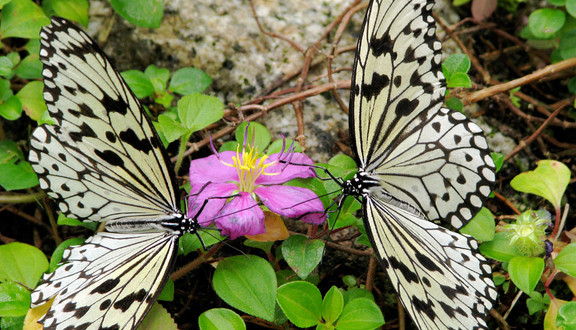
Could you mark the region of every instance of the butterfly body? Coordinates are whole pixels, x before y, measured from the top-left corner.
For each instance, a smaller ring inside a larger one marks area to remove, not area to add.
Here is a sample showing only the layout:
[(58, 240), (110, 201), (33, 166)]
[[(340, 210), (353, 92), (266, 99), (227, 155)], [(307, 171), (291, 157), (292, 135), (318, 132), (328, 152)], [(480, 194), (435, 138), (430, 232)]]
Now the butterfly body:
[(343, 183), (343, 196), (353, 196), (362, 201), (364, 224), (376, 254), (387, 273), (400, 301), (419, 329), (460, 329), (487, 328), (486, 317), (496, 296), (489, 263), (478, 251), (478, 244), (472, 237), (454, 232), (440, 226), (441, 222), (460, 229), (479, 211), (495, 180), (495, 169), (482, 130), (460, 113), (442, 107), (446, 85), (441, 69), (441, 45), (435, 35), (435, 22), (432, 14), (433, 0), (371, 0), (358, 43), (353, 71), (350, 104), (350, 133), (358, 171), (352, 179)]

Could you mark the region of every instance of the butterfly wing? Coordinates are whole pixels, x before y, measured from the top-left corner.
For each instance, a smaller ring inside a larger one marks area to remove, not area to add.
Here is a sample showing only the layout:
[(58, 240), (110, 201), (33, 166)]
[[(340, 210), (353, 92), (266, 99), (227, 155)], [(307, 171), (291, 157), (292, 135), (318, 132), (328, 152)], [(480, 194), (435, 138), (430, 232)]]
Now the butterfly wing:
[(487, 328), (485, 317), (490, 310), (497, 293), (493, 286), (490, 266), (485, 259), (478, 251), (476, 242), (472, 237), (455, 233), (426, 220), (422, 219), (399, 207), (382, 203), (376, 200), (364, 199), (364, 210), (372, 243), (403, 305), (412, 317), (419, 329), (462, 329)]
[(48, 313), (40, 320), (44, 325), (44, 329), (84, 328), (99, 329), (103, 328), (116, 329), (135, 329), (154, 302), (161, 291), (169, 275), (177, 250), (178, 234), (165, 232), (131, 234), (125, 233), (99, 233), (87, 239), (83, 245), (70, 247), (66, 250), (63, 257), (63, 265), (50, 274), (44, 277), (42, 284), (32, 293), (32, 306), (35, 307), (43, 304), (56, 295), (56, 297)]
[(44, 95), (50, 115), (56, 122), (56, 126), (42, 125), (32, 133), (29, 159), (40, 180), (40, 186), (53, 198), (58, 201), (59, 207), (66, 215), (80, 220), (99, 221), (130, 220), (155, 220), (179, 214), (175, 173), (166, 165), (170, 162), (152, 124), (143, 112), (139, 102), (104, 54), (88, 35), (66, 20), (54, 17), (50, 26), (42, 28), (40, 58), (43, 63)]
[(359, 171), (356, 179), (348, 182), (347, 186), (357, 187), (355, 192), (364, 198), (364, 220), (373, 245), (403, 305), (420, 329), (431, 329), (487, 327), (484, 318), (497, 294), (490, 276), (491, 270), (485, 259), (478, 253), (476, 242), (470, 237), (451, 232), (429, 221), (439, 219), (446, 221), (459, 228), (473, 217), (489, 194), (495, 178), (494, 168), (482, 130), (459, 113), (442, 108), (445, 81), (441, 71), (441, 43), (436, 39), (431, 0), (391, 1), (372, 0), (369, 5), (359, 41), (353, 75), (350, 108), (350, 130)]
[(434, 2), (425, 0), (407, 1), (377, 1), (371, 1), (358, 45), (353, 81), (353, 94), (350, 107), (350, 129), (358, 163), (361, 169), (380, 182), (382, 192), (372, 191), (375, 195), (386, 195), (391, 202), (409, 209), (414, 208), (432, 220), (441, 219), (459, 228), (468, 222), (478, 211), (489, 194), (495, 179), (494, 165), (481, 129), (460, 113), (441, 107), (444, 100), (445, 81), (441, 71), (441, 45), (435, 35), (435, 25), (431, 10)]

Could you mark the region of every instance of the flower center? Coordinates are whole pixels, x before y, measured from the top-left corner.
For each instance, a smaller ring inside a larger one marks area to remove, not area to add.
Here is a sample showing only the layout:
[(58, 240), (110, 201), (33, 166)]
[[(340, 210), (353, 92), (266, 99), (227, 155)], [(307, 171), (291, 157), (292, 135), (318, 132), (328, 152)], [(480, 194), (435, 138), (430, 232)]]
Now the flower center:
[(240, 146), (238, 146), (237, 153), (233, 158), (233, 164), (223, 163), (228, 166), (235, 167), (237, 171), (239, 180), (237, 184), (239, 189), (239, 191), (252, 193), (256, 187), (256, 181), (260, 175), (276, 175), (281, 173), (266, 173), (266, 168), (275, 165), (276, 161), (265, 163), (268, 156), (264, 154), (262, 156), (258, 153), (257, 148), (249, 146), (243, 147), (240, 153)]

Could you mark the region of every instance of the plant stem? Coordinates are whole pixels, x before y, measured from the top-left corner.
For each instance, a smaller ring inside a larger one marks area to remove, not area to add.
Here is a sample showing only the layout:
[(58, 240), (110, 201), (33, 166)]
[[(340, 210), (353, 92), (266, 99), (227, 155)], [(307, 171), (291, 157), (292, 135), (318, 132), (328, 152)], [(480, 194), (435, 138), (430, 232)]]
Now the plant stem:
[(178, 174), (180, 167), (181, 167), (184, 156), (187, 149), (187, 143), (190, 138), (191, 134), (192, 136), (192, 131), (190, 131), (182, 135), (179, 149), (177, 159), (175, 165), (175, 173)]

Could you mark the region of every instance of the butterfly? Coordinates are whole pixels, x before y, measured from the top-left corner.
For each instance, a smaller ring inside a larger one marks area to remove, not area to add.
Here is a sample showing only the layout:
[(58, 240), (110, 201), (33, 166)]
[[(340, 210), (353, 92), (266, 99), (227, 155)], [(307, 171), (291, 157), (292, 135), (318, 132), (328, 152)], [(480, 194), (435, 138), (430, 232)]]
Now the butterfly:
[(136, 328), (150, 309), (166, 283), (175, 260), (179, 239), (185, 232), (196, 233), (200, 228), (195, 220), (187, 217), (178, 207), (178, 185), (166, 151), (157, 133), (138, 100), (101, 50), (87, 34), (65, 19), (54, 17), (49, 25), (41, 29), (40, 58), (43, 64), (44, 96), (49, 112), (56, 125), (41, 125), (32, 133), (29, 160), (38, 176), (41, 188), (57, 201), (59, 208), (66, 216), (85, 221), (106, 221), (106, 232), (101, 232), (87, 239), (83, 245), (69, 247), (64, 253), (61, 267), (43, 277), (43, 282), (32, 292), (32, 306), (36, 307), (55, 297), (52, 307), (40, 320), (45, 329), (83, 328), (106, 328), (113, 329)]
[(352, 179), (342, 183), (343, 196), (353, 196), (362, 202), (364, 223), (375, 251), (405, 309), (419, 329), (466, 329), (487, 327), (485, 319), (497, 295), (491, 276), (491, 267), (477, 249), (477, 243), (472, 237), (451, 231), (438, 225), (439, 220), (460, 229), (480, 210), (495, 181), (495, 170), (482, 129), (458, 112), (442, 107), (445, 91), (445, 81), (441, 69), (441, 44), (435, 35), (435, 21), (432, 15), (433, 0), (372, 0), (367, 10), (357, 47), (352, 79), (349, 126), (358, 172)]

